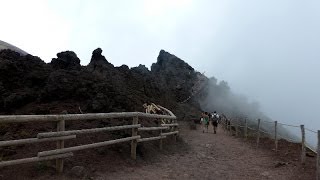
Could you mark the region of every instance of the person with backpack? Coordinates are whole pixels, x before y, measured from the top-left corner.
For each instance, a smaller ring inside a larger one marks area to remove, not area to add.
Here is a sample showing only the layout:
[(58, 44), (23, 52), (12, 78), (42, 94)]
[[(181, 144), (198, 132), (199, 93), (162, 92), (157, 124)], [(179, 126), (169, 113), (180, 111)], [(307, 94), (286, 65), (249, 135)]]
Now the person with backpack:
[(209, 118), (208, 114), (209, 113), (205, 112), (203, 113), (202, 114), (201, 123), (203, 127), (203, 134), (205, 131), (206, 129), (206, 132), (208, 132)]
[(216, 111), (214, 111), (214, 113), (212, 115), (212, 122), (214, 133), (215, 135), (217, 130), (217, 129), (220, 117)]

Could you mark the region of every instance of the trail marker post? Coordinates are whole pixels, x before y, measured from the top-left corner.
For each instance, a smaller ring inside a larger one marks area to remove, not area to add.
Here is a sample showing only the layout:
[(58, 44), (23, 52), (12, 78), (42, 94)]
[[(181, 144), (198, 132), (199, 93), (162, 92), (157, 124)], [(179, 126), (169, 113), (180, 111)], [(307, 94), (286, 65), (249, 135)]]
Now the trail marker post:
[(259, 146), (260, 136), (260, 124), (261, 120), (259, 118), (258, 120), (257, 133), (257, 148)]

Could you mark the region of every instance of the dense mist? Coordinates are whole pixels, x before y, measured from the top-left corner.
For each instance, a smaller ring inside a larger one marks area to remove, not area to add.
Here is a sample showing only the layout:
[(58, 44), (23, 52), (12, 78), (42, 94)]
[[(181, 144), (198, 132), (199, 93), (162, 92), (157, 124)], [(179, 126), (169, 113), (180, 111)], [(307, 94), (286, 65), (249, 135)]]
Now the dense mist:
[(203, 108), (211, 112), (216, 111), (222, 113), (228, 114), (229, 116), (240, 117), (246, 117), (250, 119), (255, 119), (259, 118), (263, 115), (260, 111), (258, 102), (249, 102), (247, 97), (243, 96), (245, 95), (236, 94), (232, 92), (227, 82), (223, 81), (218, 82), (216, 78), (213, 77), (209, 79), (207, 93), (208, 93), (207, 98), (201, 101), (200, 102)]
[[(218, 81), (216, 78), (212, 77), (208, 80), (206, 88), (207, 87), (204, 91), (205, 96), (200, 96), (199, 101), (203, 110), (205, 111), (212, 112), (216, 111), (220, 114), (225, 114), (233, 123), (242, 124), (243, 126), (244, 120), (247, 120), (248, 126), (255, 129), (257, 126), (258, 119), (262, 120), (260, 126), (261, 130), (269, 134), (272, 139), (275, 129), (274, 119), (263, 113), (260, 107), (259, 102), (255, 101), (250, 101), (249, 98), (244, 95), (233, 92), (226, 81)], [(301, 142), (301, 130), (299, 124), (291, 124), (285, 121), (280, 121), (277, 126), (278, 132), (278, 138), (283, 138), (295, 142)], [(314, 149), (316, 144), (316, 139), (313, 133), (307, 130), (306, 134), (308, 146)], [(287, 125), (294, 125), (292, 126), (285, 126)]]

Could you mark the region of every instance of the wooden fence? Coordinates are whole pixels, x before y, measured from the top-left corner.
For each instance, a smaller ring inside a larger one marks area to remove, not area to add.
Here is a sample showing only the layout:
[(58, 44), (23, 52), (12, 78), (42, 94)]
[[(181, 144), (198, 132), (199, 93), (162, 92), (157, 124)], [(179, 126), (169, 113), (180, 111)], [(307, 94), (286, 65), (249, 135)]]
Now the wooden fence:
[[(278, 150), (278, 140), (280, 139), (284, 139), (293, 142), (295, 141), (289, 138), (280, 136), (278, 130), (278, 125), (287, 126), (289, 127), (300, 128), (301, 134), (301, 163), (305, 165), (306, 157), (306, 148), (307, 148), (317, 154), (316, 169), (316, 180), (320, 180), (320, 130), (316, 131), (307, 128), (303, 125), (298, 126), (281, 123), (276, 122), (278, 121), (271, 122), (273, 121), (263, 121), (259, 119), (257, 121), (257, 125), (256, 127), (252, 127), (248, 126), (248, 122), (247, 119), (244, 119), (244, 123), (242, 125), (239, 121), (232, 119), (230, 119), (223, 115), (222, 120), (222, 124), (225, 130), (226, 130), (232, 135), (239, 136), (239, 129), (243, 127), (243, 137), (247, 139), (248, 137), (248, 130), (251, 130), (255, 132), (256, 140), (256, 146), (258, 147), (260, 142), (261, 132), (268, 135), (274, 139), (275, 152), (279, 151)], [(308, 131), (312, 133), (317, 134), (317, 138), (318, 142), (317, 145), (317, 149), (315, 150), (308, 146), (306, 142), (306, 131)], [(265, 123), (273, 124), (274, 129), (272, 133), (264, 131), (261, 125), (262, 122)], [(235, 134), (232, 133), (234, 132)]]
[[(0, 123), (10, 123), (33, 122), (56, 122), (57, 126), (57, 132), (50, 132), (38, 133), (36, 138), (21, 139), (0, 141), (0, 147), (46, 142), (51, 141), (57, 141), (57, 149), (39, 152), (36, 157), (27, 158), (5, 161), (0, 161), (0, 167), (15, 165), (19, 164), (43, 161), (52, 160), (56, 160), (56, 168), (59, 173), (63, 172), (64, 158), (73, 156), (73, 152), (86, 149), (94, 148), (125, 142), (131, 142), (131, 158), (135, 160), (136, 158), (136, 154), (137, 144), (142, 142), (158, 140), (160, 149), (163, 149), (163, 139), (173, 134), (175, 141), (179, 132), (177, 129), (178, 126), (176, 117), (172, 112), (165, 108), (162, 107), (169, 115), (150, 114), (138, 112), (107, 113), (89, 114), (77, 114), (55, 115), (18, 115), (0, 116)], [(77, 138), (77, 134), (86, 134), (119, 130), (125, 130), (128, 129), (132, 129), (131, 137), (128, 137), (117, 139), (94, 143), (69, 147), (65, 147), (64, 142), (68, 140)], [(76, 130), (66, 130), (65, 122), (68, 121), (97, 120), (102, 120), (111, 119), (113, 118), (132, 118), (132, 124), (127, 125), (107, 127)], [(142, 127), (139, 123), (139, 118), (154, 119), (161, 121), (165, 119), (168, 124), (163, 124), (159, 123), (159, 126), (155, 127)], [(155, 137), (140, 138), (139, 131), (159, 131), (159, 135)]]

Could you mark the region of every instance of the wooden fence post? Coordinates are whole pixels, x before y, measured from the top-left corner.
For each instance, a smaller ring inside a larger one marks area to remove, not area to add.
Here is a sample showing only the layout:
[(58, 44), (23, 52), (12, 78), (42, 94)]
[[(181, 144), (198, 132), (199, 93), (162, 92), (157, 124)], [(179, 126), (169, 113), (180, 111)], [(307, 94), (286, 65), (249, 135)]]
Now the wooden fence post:
[(245, 138), (247, 141), (248, 135), (248, 130), (247, 119), (245, 119), (245, 131), (244, 129), (245, 134)]
[(235, 135), (237, 138), (238, 134), (238, 130), (239, 124), (237, 123), (239, 122), (235, 123)]
[[(132, 140), (131, 143), (131, 158), (135, 160), (136, 160), (136, 154), (137, 144), (137, 140), (135, 139), (136, 140)], [(132, 128), (132, 137), (135, 136), (139, 135), (138, 134), (138, 128)], [(138, 124), (138, 117), (136, 116), (137, 117), (133, 117), (133, 123), (131, 124), (135, 125)]]
[(232, 120), (232, 124), (230, 121), (230, 131), (232, 136), (233, 136), (232, 127), (233, 125), (234, 127), (234, 122)]
[(317, 133), (318, 137), (317, 152), (317, 158), (316, 167), (316, 171), (317, 175), (315, 176), (317, 176), (316, 179), (319, 180), (320, 180), (320, 130), (318, 130)]
[(302, 137), (302, 143), (301, 141), (302, 145), (301, 158), (301, 163), (304, 164), (305, 164), (306, 155), (305, 140), (305, 130), (304, 125), (300, 125), (301, 129)]
[[(174, 142), (177, 142), (177, 134), (174, 134)], [(173, 131), (176, 131), (177, 130), (177, 126), (173, 126)], [(174, 122), (172, 123), (177, 123), (176, 119), (172, 121)]]
[(229, 134), (232, 135), (232, 128), (231, 125), (232, 127), (231, 119), (230, 117), (229, 124)]
[(231, 120), (229, 120), (228, 131), (229, 129), (229, 134), (232, 135), (231, 122)]
[[(62, 173), (63, 172), (64, 160), (62, 159), (56, 159), (56, 169), (58, 173)], [(65, 120), (61, 120), (57, 122), (57, 132), (61, 131), (65, 131)], [(64, 148), (64, 140), (61, 140), (57, 141), (57, 149), (61, 149)]]
[(227, 128), (227, 133), (230, 133), (228, 131), (230, 131), (230, 126), (229, 128), (230, 122), (228, 118), (226, 119), (227, 123), (226, 126)]
[(228, 121), (227, 117), (223, 117), (224, 121), (224, 131), (227, 131), (228, 133)]
[[(163, 148), (163, 139), (162, 137), (159, 141), (159, 147), (161, 151)], [(160, 131), (160, 137), (163, 132), (162, 128)], [(162, 120), (161, 119), (159, 126), (161, 127)]]
[(275, 132), (274, 136), (275, 142), (275, 152), (279, 151), (278, 150), (278, 146), (277, 133), (277, 123), (279, 122), (275, 121), (275, 131), (273, 132)]
[(260, 121), (262, 120), (258, 119), (257, 133), (257, 148), (259, 146), (260, 136)]

